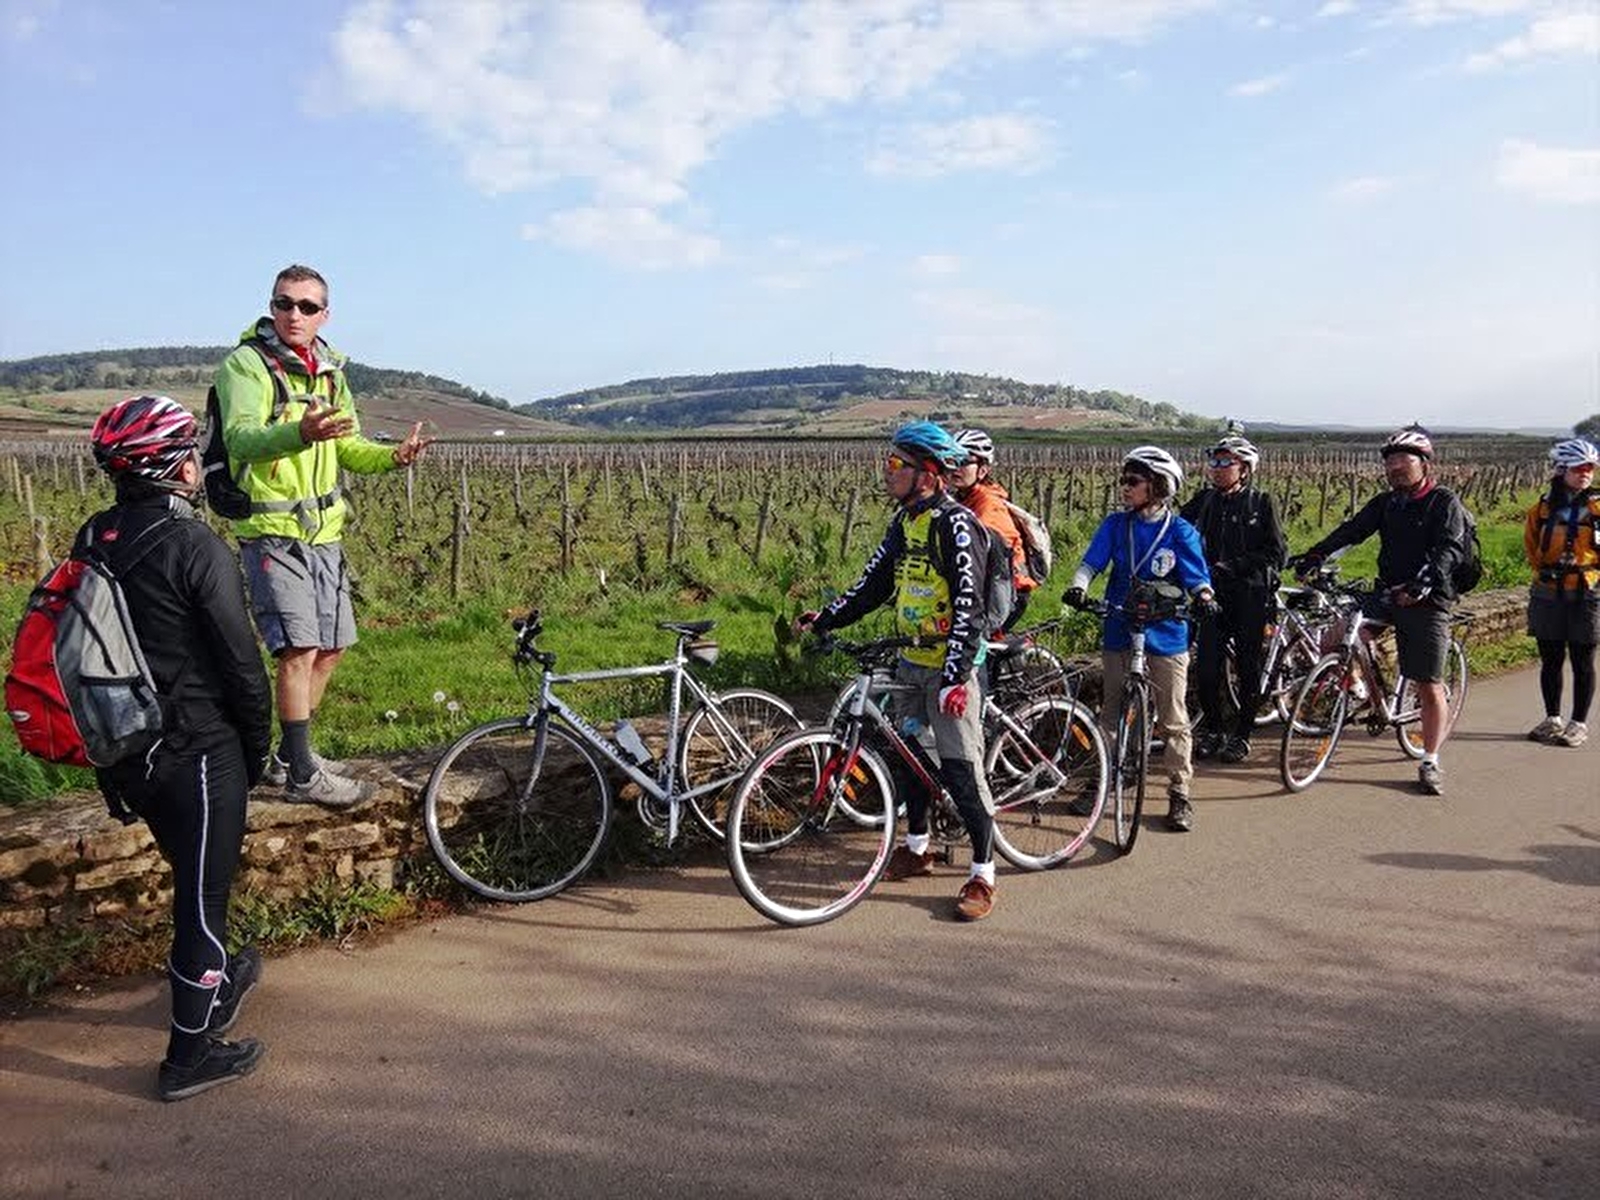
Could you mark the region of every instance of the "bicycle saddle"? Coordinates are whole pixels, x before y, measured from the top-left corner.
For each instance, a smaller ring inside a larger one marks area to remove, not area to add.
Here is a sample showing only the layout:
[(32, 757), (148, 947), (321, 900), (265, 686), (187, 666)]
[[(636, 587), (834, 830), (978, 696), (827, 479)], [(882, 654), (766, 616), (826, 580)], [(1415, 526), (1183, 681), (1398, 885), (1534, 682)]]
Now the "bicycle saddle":
[(688, 637), (696, 636), (709, 632), (717, 623), (713, 620), (679, 622), (663, 621), (656, 623), (659, 629), (675, 632)]

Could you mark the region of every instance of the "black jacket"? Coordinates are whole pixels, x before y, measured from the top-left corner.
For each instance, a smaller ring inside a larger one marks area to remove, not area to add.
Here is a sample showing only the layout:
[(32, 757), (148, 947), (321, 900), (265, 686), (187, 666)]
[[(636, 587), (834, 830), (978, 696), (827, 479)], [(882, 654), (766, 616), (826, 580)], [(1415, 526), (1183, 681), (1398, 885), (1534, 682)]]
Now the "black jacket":
[(1227, 494), (1207, 486), (1183, 506), (1180, 514), (1199, 530), (1214, 587), (1220, 590), (1244, 587), (1269, 591), (1275, 589), (1287, 555), (1287, 544), (1270, 495), (1248, 486)]
[(1308, 555), (1322, 557), (1337, 549), (1361, 542), (1375, 533), (1379, 533), (1378, 584), (1384, 587), (1410, 585), (1432, 589), (1432, 597), (1443, 607), (1457, 599), (1452, 577), (1455, 566), (1467, 556), (1466, 514), (1460, 499), (1448, 489), (1434, 485), (1419, 497), (1393, 490), (1377, 496), (1309, 550)]
[(892, 519), (882, 543), (869, 558), (859, 579), (820, 614), (813, 628), (820, 632), (849, 625), (896, 597), (896, 565), (908, 548), (903, 526), (906, 518), (932, 508), (929, 530), (931, 558), (947, 585), (951, 604), (951, 622), (941, 676), (944, 687), (962, 683), (973, 668), (986, 624), (987, 538), (973, 513), (942, 491), (911, 509), (901, 508)]
[[(272, 723), (271, 689), (249, 614), (239, 564), (229, 548), (184, 499), (162, 493), (118, 504), (91, 519), (79, 533), (79, 547), (92, 535), (95, 547), (117, 573), (141, 649), (162, 700), (164, 732), (156, 753), (204, 750), (233, 735), (240, 740), (251, 783), (257, 779), (269, 752)], [(120, 567), (143, 545), (154, 546), (125, 573)], [(124, 774), (124, 766), (142, 775), (144, 764), (136, 760), (111, 771), (114, 780)], [(165, 528), (150, 529), (161, 521), (171, 521)]]

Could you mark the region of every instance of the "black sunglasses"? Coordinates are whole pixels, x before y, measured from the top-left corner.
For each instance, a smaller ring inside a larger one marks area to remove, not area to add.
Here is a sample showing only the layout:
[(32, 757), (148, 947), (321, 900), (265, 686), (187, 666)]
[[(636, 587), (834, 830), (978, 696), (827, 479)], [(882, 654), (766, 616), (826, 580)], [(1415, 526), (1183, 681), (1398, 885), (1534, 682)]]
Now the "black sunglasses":
[(1122, 475), (1120, 482), (1123, 487), (1134, 487), (1149, 482), (1147, 477), (1136, 475)]
[(293, 309), (298, 309), (300, 313), (306, 316), (313, 316), (325, 310), (325, 306), (306, 299), (295, 300), (283, 295), (272, 297), (270, 304), (272, 309), (279, 312), (286, 313)]

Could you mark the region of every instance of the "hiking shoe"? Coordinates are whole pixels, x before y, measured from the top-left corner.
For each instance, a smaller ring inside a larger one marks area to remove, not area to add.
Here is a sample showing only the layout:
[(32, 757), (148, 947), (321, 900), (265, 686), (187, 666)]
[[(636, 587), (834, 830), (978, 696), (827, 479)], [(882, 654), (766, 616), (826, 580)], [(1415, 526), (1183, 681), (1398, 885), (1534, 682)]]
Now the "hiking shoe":
[(994, 905), (995, 888), (980, 877), (972, 875), (962, 887), (958, 895), (955, 912), (959, 918), (966, 921), (975, 921), (983, 919), (989, 915)]
[(1418, 782), (1419, 788), (1424, 794), (1436, 796), (1442, 795), (1443, 790), (1444, 774), (1439, 764), (1424, 761), (1420, 766), (1418, 774)]
[(1243, 762), (1248, 758), (1251, 752), (1251, 743), (1248, 737), (1236, 735), (1228, 738), (1217, 756), (1221, 762), (1227, 764), (1235, 764)]
[(1217, 732), (1207, 730), (1202, 732), (1195, 740), (1191, 756), (1196, 760), (1208, 760), (1216, 757), (1223, 748), (1224, 742), (1223, 735)]
[(1565, 725), (1559, 716), (1547, 716), (1527, 734), (1528, 740), (1546, 744), (1553, 744), (1561, 734), (1565, 732)]
[(305, 783), (288, 782), (285, 793), (285, 801), (291, 803), (311, 803), (330, 808), (349, 808), (367, 800), (373, 791), (370, 784), (352, 779), (320, 769)]
[(255, 947), (247, 947), (227, 963), (226, 979), (219, 992), (208, 1023), (207, 1032), (214, 1035), (225, 1033), (236, 1021), (245, 999), (260, 981), (262, 974), (261, 956)]
[[(270, 756), (261, 781), (267, 785), (282, 788), (287, 786), (289, 781), (289, 764), (274, 752)], [(333, 774), (348, 777), (352, 775), (352, 767), (342, 761), (325, 759), (313, 751), (312, 758), (315, 769)]]
[(931, 850), (920, 854), (912, 852), (908, 847), (901, 845), (894, 850), (885, 871), (885, 878), (891, 881), (899, 881), (915, 876), (932, 875), (935, 856)]
[(265, 1046), (256, 1039), (243, 1039), (236, 1043), (210, 1037), (203, 1056), (193, 1065), (180, 1065), (167, 1060), (161, 1063), (158, 1072), (158, 1088), (161, 1099), (168, 1102), (184, 1099), (251, 1073), (265, 1053)]
[(1561, 732), (1550, 739), (1552, 744), (1570, 747), (1579, 747), (1587, 741), (1587, 728), (1584, 722), (1572, 721), (1567, 724)]
[(1166, 820), (1170, 829), (1177, 832), (1189, 832), (1193, 825), (1193, 808), (1187, 794), (1181, 791), (1169, 791), (1169, 809)]

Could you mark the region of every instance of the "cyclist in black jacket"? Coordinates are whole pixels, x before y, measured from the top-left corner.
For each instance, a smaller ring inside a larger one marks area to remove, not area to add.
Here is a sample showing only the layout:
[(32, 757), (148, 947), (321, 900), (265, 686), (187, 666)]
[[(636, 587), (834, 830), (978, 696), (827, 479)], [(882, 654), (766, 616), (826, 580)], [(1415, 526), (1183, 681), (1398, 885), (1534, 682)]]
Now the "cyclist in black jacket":
[[(984, 645), (988, 540), (975, 515), (945, 492), (945, 472), (966, 462), (968, 452), (937, 424), (924, 421), (905, 425), (895, 432), (884, 469), (885, 489), (899, 506), (883, 541), (869, 559), (859, 580), (824, 610), (802, 614), (796, 628), (821, 632), (849, 625), (885, 603), (894, 603), (899, 634), (932, 637), (934, 645), (903, 649), (895, 680), (916, 690), (894, 696), (895, 719), (933, 731), (943, 781), (961, 814), (973, 847), (971, 874), (958, 895), (956, 914), (967, 921), (987, 917), (994, 903), (993, 819), (983, 775), (982, 699), (973, 673)], [(895, 849), (885, 872), (892, 881), (933, 872), (928, 815), (929, 796), (895, 754), (889, 756), (897, 793), (905, 800), (908, 820), (906, 844)]]
[[(1270, 497), (1253, 486), (1260, 451), (1234, 428), (1207, 452), (1211, 484), (1186, 503), (1180, 514), (1199, 530), (1220, 610), (1214, 619), (1200, 622), (1197, 632), (1198, 683), (1205, 725), (1193, 751), (1197, 759), (1219, 758), (1226, 763), (1240, 763), (1248, 757), (1255, 715), (1260, 703), (1260, 676), (1266, 628), (1273, 613), (1279, 574), (1288, 548)], [(1232, 733), (1224, 728), (1223, 693), (1223, 649), (1229, 636), (1234, 640), (1240, 702)]]
[(1377, 496), (1298, 559), (1300, 572), (1309, 572), (1331, 552), (1379, 533), (1378, 591), (1367, 615), (1394, 625), (1400, 671), (1411, 680), (1419, 696), (1425, 756), (1419, 768), (1419, 789), (1430, 795), (1442, 795), (1444, 781), (1438, 753), (1449, 732), (1447, 697), (1442, 679), (1449, 643), (1450, 609), (1458, 598), (1453, 584), (1454, 570), (1467, 556), (1467, 526), (1464, 506), (1453, 492), (1436, 484), (1433, 473), (1434, 448), (1429, 432), (1419, 425), (1411, 425), (1391, 435), (1380, 449), (1390, 492)]
[(96, 546), (116, 571), (119, 556), (138, 546), (143, 556), (120, 579), (138, 641), (162, 700), (163, 737), (147, 755), (96, 773), (110, 808), (125, 821), (143, 817), (171, 866), (173, 878), (173, 943), (168, 963), (172, 1019), (167, 1051), (157, 1076), (162, 1099), (178, 1100), (251, 1072), (265, 1050), (255, 1039), (222, 1040), (261, 972), (259, 954), (248, 948), (230, 959), (226, 951), (226, 910), (243, 840), (246, 794), (265, 769), (271, 734), (271, 691), (248, 614), (239, 566), (224, 542), (196, 515), (202, 485), (195, 417), (166, 396), (140, 396), (117, 403), (98, 418), (91, 435), (95, 458), (115, 482), (117, 503), (85, 524), (78, 538)]

